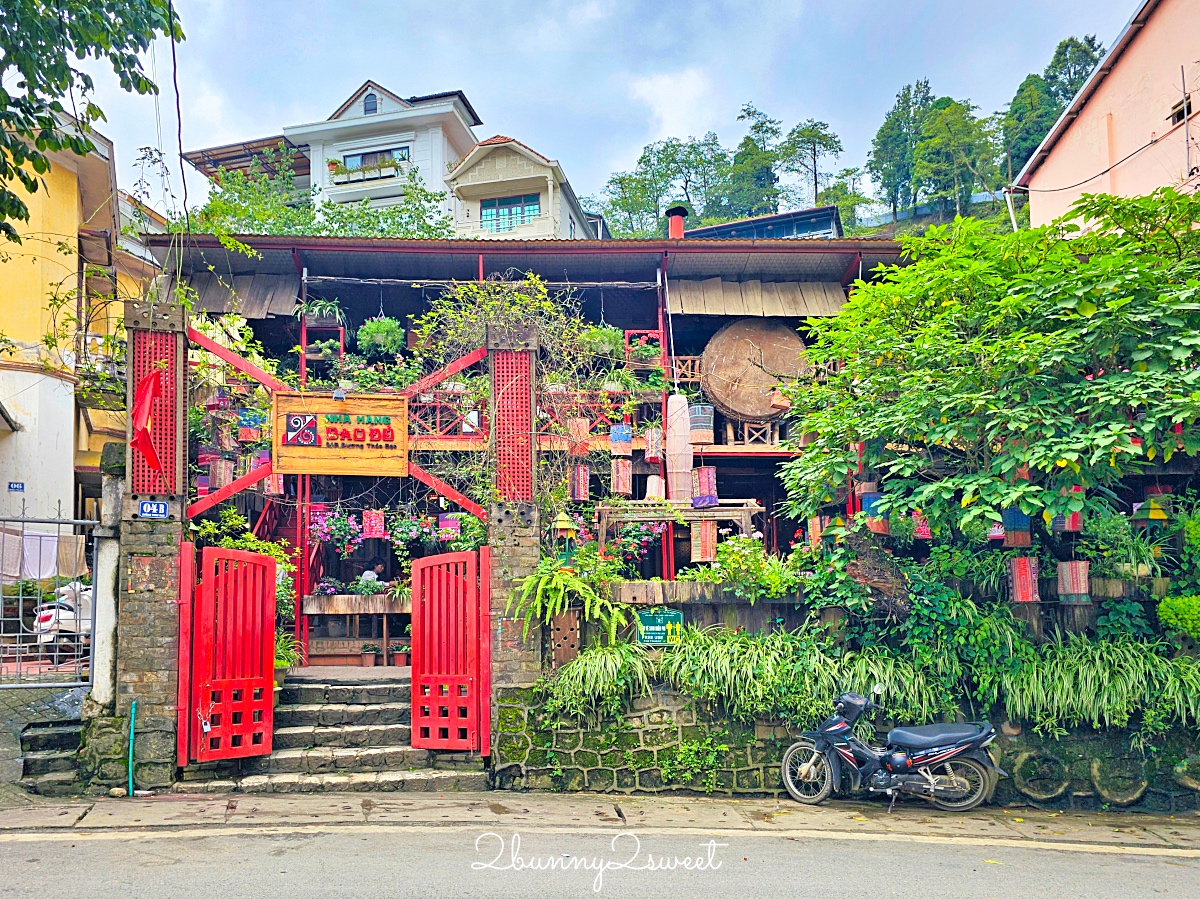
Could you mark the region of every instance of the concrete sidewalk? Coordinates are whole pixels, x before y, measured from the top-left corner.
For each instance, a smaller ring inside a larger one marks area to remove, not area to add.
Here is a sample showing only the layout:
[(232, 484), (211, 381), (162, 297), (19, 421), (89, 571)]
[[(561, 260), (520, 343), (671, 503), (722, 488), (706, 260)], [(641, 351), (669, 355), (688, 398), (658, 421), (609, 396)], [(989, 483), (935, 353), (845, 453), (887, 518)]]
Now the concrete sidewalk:
[(898, 805), (891, 813), (881, 804), (835, 801), (813, 808), (787, 801), (582, 794), (562, 795), (534, 793), (493, 792), (489, 793), (406, 796), (402, 794), (246, 795), (211, 796), (167, 795), (144, 799), (106, 799), (66, 804), (26, 804), (0, 808), (0, 841), (36, 834), (69, 834), (73, 838), (111, 834), (234, 833), (252, 830), (320, 832), (354, 827), (564, 832), (733, 833), (781, 837), (1025, 845), (1057, 849), (1200, 857), (1200, 812), (1168, 816), (984, 808), (965, 814), (943, 813), (913, 802)]

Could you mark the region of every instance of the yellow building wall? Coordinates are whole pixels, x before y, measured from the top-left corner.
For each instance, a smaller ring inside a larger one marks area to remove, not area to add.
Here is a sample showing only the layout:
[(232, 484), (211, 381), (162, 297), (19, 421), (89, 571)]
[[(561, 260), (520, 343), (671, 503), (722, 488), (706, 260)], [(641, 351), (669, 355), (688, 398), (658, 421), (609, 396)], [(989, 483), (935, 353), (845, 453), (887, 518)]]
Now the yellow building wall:
[(52, 295), (76, 290), (79, 259), (77, 237), (83, 220), (77, 174), (66, 166), (55, 163), (45, 177), (45, 184), (35, 192), (24, 197), (30, 211), (30, 221), (14, 223), (23, 240), (21, 244), (5, 242), (0, 249), (0, 332), (26, 349), (32, 348), (34, 355), (51, 322), (49, 299)]

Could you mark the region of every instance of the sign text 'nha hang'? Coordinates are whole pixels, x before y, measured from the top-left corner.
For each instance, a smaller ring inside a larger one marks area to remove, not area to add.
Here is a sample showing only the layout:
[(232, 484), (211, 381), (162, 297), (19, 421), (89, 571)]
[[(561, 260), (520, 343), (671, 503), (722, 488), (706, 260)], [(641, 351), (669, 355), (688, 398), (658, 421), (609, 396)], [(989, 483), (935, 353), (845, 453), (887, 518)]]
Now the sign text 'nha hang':
[(273, 400), (273, 471), (278, 474), (296, 474), (408, 476), (408, 398), (392, 395), (351, 395), (343, 400), (324, 393), (275, 393)]

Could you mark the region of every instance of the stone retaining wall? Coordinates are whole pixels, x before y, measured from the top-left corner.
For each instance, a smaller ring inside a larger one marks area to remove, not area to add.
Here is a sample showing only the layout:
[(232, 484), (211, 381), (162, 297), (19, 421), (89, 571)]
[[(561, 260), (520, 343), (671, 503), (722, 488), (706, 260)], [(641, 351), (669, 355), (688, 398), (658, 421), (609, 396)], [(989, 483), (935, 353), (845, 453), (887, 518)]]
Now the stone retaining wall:
[[(638, 699), (625, 715), (597, 724), (546, 720), (536, 687), (497, 690), (493, 727), (493, 783), (499, 789), (646, 793), (682, 792), (727, 795), (785, 796), (778, 765), (794, 734), (770, 722), (743, 727), (718, 716), (710, 707), (658, 685), (650, 696)], [(1001, 751), (1001, 766), (1012, 776), (1001, 780), (995, 796), (996, 803), (1099, 810), (1129, 808), (1170, 812), (1200, 809), (1200, 740), (1194, 732), (1174, 732), (1143, 754), (1132, 749), (1129, 732), (1075, 731), (1057, 740), (1039, 737), (1031, 729), (1009, 723), (994, 745)]]

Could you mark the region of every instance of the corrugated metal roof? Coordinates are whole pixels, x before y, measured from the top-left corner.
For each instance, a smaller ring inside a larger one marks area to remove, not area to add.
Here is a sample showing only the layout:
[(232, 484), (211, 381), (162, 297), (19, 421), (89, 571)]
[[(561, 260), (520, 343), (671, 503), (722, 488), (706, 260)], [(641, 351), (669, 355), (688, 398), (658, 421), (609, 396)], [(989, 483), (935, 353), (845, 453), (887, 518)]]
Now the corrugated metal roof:
[(674, 314), (771, 317), (835, 316), (846, 298), (839, 282), (766, 282), (755, 280), (736, 282), (714, 278), (702, 280), (682, 280), (668, 279), (669, 310)]
[(215, 314), (236, 313), (248, 319), (260, 319), (272, 316), (286, 316), (292, 314), (299, 293), (300, 275), (248, 274), (221, 278), (209, 270), (190, 275), (186, 281), (196, 293), (194, 308)]

